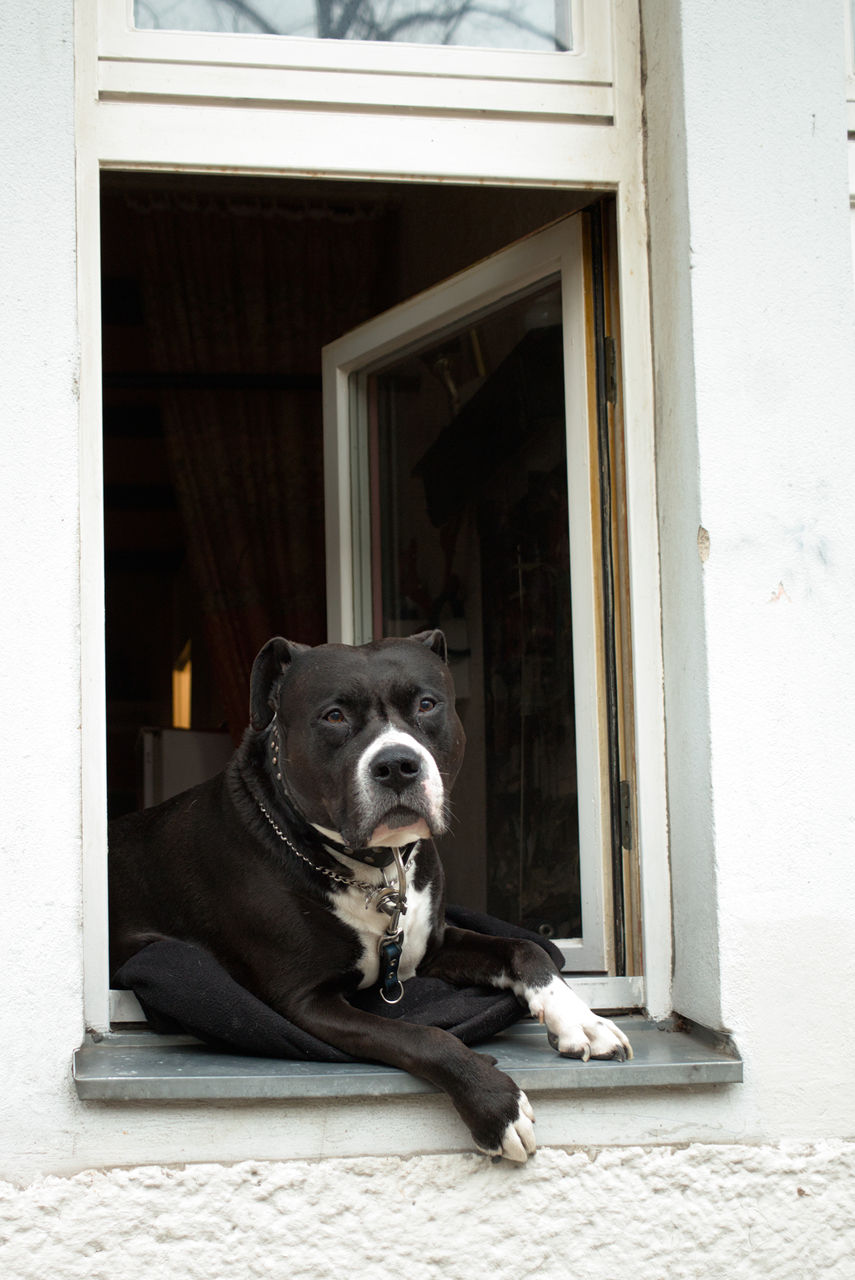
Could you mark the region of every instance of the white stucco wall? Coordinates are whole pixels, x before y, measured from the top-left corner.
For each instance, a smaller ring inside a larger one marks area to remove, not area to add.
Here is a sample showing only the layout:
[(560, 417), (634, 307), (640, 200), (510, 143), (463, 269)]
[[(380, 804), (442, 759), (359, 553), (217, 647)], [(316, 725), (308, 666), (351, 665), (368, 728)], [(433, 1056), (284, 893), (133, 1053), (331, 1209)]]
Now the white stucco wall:
[(851, 1280), (852, 1180), (855, 1175), (855, 1146), (822, 1144), (788, 1149), (740, 1146), (542, 1152), (523, 1169), (486, 1163), (473, 1156), (223, 1165), (84, 1172), (71, 1179), (44, 1178), (0, 1204), (0, 1234), (8, 1234), (9, 1246), (0, 1249), (0, 1268), (6, 1280), (40, 1280), (47, 1275), (103, 1280), (144, 1277), (148, 1280), (208, 1280), (212, 1277), (288, 1276), (295, 1280), (338, 1280), (342, 1276), (402, 1275), (411, 1280), (469, 1280), (473, 1277), (612, 1280), (617, 1276), (645, 1276), (647, 1280), (788, 1279), (796, 1276)]
[[(850, 1207), (854, 1125), (851, 1079), (855, 876), (851, 774), (853, 596), (853, 309), (843, 110), (841, 25), (838, 0), (761, 2), (644, 0), (670, 810), (675, 914), (675, 1005), (683, 1014), (732, 1029), (746, 1061), (746, 1084), (719, 1089), (647, 1090), (536, 1100), (541, 1154), (521, 1171), (462, 1154), (469, 1139), (442, 1098), (296, 1106), (102, 1106), (78, 1102), (70, 1080), (70, 1052), (81, 1040), (80, 709), (74, 182), (71, 0), (0, 7), (0, 145), (2, 449), (0, 612), (0, 794), (3, 1086), (0, 1092), (0, 1175), (8, 1179), (0, 1226), (12, 1233), (3, 1275), (151, 1276), (237, 1274), (375, 1273), (389, 1248), (410, 1274), (605, 1275), (633, 1269), (651, 1276), (845, 1274), (855, 1239)], [(698, 525), (709, 530), (709, 558), (698, 557)]]

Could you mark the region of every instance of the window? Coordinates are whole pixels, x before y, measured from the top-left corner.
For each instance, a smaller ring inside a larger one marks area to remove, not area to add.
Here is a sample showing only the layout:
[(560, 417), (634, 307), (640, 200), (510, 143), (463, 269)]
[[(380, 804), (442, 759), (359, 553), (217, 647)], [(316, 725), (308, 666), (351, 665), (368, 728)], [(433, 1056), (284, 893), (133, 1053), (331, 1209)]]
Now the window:
[[(128, 114), (115, 109), (146, 101), (152, 105), (205, 100), (207, 107), (241, 98), (252, 111), (277, 102), (310, 106), (325, 103), (427, 111), (523, 113), (544, 121), (578, 119), (592, 123), (612, 121), (614, 110), (610, 6), (595, 0), (529, 0), (527, 5), (485, 6), (478, 10), (514, 15), (497, 26), (446, 24), (423, 26), (417, 36), (405, 26), (413, 6), (408, 0), (378, 5), (366, 0), (354, 10), (334, 3), (242, 4), (240, 20), (230, 0), (139, 0), (135, 7), (123, 0), (98, 0), (98, 86), (105, 124)], [(366, 15), (400, 10), (400, 19), (389, 18), (388, 27), (407, 34), (406, 44), (364, 37)], [(298, 39), (273, 33), (283, 11), (303, 30)], [(353, 38), (312, 38), (311, 31), (330, 31), (336, 26)], [(467, 30), (472, 43), (498, 47), (459, 47)], [(442, 13), (456, 12), (456, 6), (442, 5)]]
[(233, 0), (134, 0), (134, 23), (137, 28), (271, 35), (517, 49), (572, 49), (570, 0), (523, 0), (512, 7), (484, 6), (474, 9), (465, 1), (431, 10), (409, 0), (362, 1), (356, 5), (337, 3), (333, 0), (293, 0), (285, 7), (276, 0), (256, 0), (255, 4), (237, 3)]
[[(86, 443), (83, 477), (84, 674), (87, 1020), (96, 1029), (110, 1025), (107, 995), (103, 725), (101, 383), (100, 327), (93, 301), (100, 294), (97, 199), (99, 178), (121, 170), (142, 186), (156, 179), (129, 171), (156, 170), (166, 182), (226, 183), (212, 175), (230, 172), (232, 183), (288, 183), (292, 192), (312, 173), (341, 199), (405, 192), (422, 202), (423, 222), (400, 247), (408, 275), (392, 298), (374, 300), (379, 312), (535, 229), (593, 202), (597, 192), (616, 193), (610, 280), (598, 291), (602, 308), (616, 319), (618, 294), (628, 340), (615, 348), (624, 394), (605, 420), (615, 466), (607, 493), (627, 532), (608, 522), (618, 592), (594, 578), (588, 587), (572, 585), (571, 614), (578, 613), (576, 594), (594, 590), (596, 628), (603, 628), (602, 603), (608, 593), (618, 614), (610, 730), (597, 729), (594, 772), (607, 792), (587, 829), (598, 831), (591, 848), (621, 849), (613, 784), (635, 776), (606, 779), (610, 759), (625, 759), (638, 773), (638, 811), (633, 833), (632, 872), (615, 877), (613, 865), (601, 863), (604, 910), (595, 927), (605, 938), (600, 953), (589, 951), (594, 972), (637, 974), (642, 920), (660, 941), (645, 957), (647, 1004), (667, 1012), (669, 967), (660, 655), (644, 226), (637, 110), (637, 32), (630, 12), (581, 2), (572, 5), (573, 50), (565, 53), (386, 45), (375, 43), (133, 29), (125, 5), (101, 0), (97, 29), (99, 58), (81, 57), (80, 104), (81, 314), (85, 324), (80, 393)], [(403, 583), (394, 581), (391, 547), (407, 530), (388, 523), (378, 544), (380, 560), (361, 597), (384, 625), (402, 611)], [(478, 324), (493, 325), (518, 334), (530, 283), (547, 314), (554, 301), (547, 292), (564, 268), (553, 266), (533, 282), (503, 286)], [(588, 304), (584, 317), (588, 424), (595, 424), (611, 357), (595, 344), (607, 329)], [(365, 369), (365, 390), (386, 397), (388, 416), (375, 429), (394, 445), (392, 384), (421, 353), (408, 347)], [(607, 918), (616, 885), (633, 905), (624, 915), (626, 963), (618, 964)], [(582, 872), (579, 891), (557, 905), (553, 932), (588, 943), (571, 922), (573, 909), (585, 914)], [(612, 1000), (607, 986), (593, 987), (596, 1003), (635, 1005), (642, 999), (637, 983)], [(368, 458), (367, 495), (392, 482), (378, 456)], [(495, 235), (512, 203), (529, 208), (528, 224)], [(454, 253), (432, 263), (440, 209)], [(180, 630), (164, 667), (170, 674), (189, 637)], [(203, 660), (193, 644), (193, 693), (204, 686)], [(634, 497), (625, 512), (617, 478), (625, 472)], [(603, 564), (596, 532), (590, 533), (588, 563)], [(95, 34), (92, 15), (81, 15), (81, 43)], [(631, 590), (634, 614), (631, 639), (626, 605)], [(579, 260), (589, 272), (595, 258), (586, 249)], [(568, 537), (579, 536), (571, 510)], [(612, 67), (612, 21), (618, 54)]]
[[(567, 208), (568, 197), (397, 188), (116, 175), (103, 178), (102, 224), (108, 795), (111, 815), (165, 798), (220, 769), (245, 726), (248, 673), (254, 654), (271, 633), (317, 644), (326, 638), (356, 641), (438, 625), (446, 628), (469, 747), (456, 794), (456, 834), (442, 843), (451, 901), (529, 926), (563, 943), (568, 970), (592, 975), (601, 1003), (639, 1004), (638, 957), (625, 958), (624, 878), (634, 859), (624, 830), (614, 840), (613, 808), (620, 805), (618, 739), (597, 689), (616, 669), (614, 610), (602, 612), (615, 572), (601, 573), (600, 449), (614, 470), (613, 445), (590, 429), (596, 396), (591, 229), (603, 211), (561, 220), (389, 311), (382, 307), (462, 258), (455, 245), (466, 222), (482, 250)], [(327, 347), (326, 464), (328, 626), (323, 613), (321, 347), (348, 320), (365, 322)], [(403, 259), (433, 207), (434, 268)], [(346, 415), (336, 414), (339, 369), (357, 362), (346, 381)], [(176, 686), (187, 703), (176, 730)], [(129, 1002), (116, 992), (114, 1014)]]

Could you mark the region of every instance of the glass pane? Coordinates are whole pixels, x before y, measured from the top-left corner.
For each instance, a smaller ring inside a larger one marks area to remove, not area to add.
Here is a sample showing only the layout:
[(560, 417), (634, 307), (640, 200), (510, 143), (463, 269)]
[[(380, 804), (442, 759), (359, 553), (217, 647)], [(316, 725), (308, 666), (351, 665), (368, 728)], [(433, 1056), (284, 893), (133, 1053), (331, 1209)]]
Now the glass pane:
[(260, 33), (305, 37), (549, 51), (571, 48), (570, 0), (518, 0), (514, 3), (472, 4), (470, 0), (426, 4), (418, 0), (195, 0), (134, 0), (134, 17), (136, 28), (237, 33)]
[(560, 283), (554, 282), (460, 328), (365, 378), (371, 462), (373, 634), (409, 634), (438, 625), (446, 632), (467, 742), (466, 762), (454, 794), (455, 828), (441, 846), (449, 880), (448, 899), (559, 937), (580, 937), (579, 854)]

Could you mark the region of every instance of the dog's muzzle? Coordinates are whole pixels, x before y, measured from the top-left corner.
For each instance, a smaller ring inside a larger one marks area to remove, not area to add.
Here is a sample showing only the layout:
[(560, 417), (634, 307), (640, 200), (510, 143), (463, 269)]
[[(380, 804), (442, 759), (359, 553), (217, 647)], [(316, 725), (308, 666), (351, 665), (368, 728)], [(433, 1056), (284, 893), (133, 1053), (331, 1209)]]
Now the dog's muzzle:
[(347, 807), (347, 816), (342, 833), (352, 847), (398, 847), (444, 832), (446, 825), (445, 787), (435, 759), (428, 749), (411, 734), (390, 726), (364, 750), (357, 764)]

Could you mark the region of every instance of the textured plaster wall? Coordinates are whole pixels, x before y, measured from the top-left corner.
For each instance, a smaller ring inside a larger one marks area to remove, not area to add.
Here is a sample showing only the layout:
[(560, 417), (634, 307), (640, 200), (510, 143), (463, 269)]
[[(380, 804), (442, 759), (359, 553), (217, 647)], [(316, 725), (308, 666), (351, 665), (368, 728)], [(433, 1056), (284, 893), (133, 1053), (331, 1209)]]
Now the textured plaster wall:
[(10, 1243), (0, 1250), (0, 1269), (6, 1280), (40, 1280), (47, 1275), (103, 1280), (208, 1280), (212, 1277), (290, 1276), (293, 1280), (338, 1280), (342, 1276), (406, 1275), (410, 1280), (470, 1280), (474, 1277), (611, 1280), (620, 1275), (670, 1280), (812, 1277), (851, 1280), (855, 1146), (824, 1144), (786, 1149), (737, 1146), (542, 1152), (524, 1169), (493, 1165), (470, 1156), (125, 1169), (42, 1179), (0, 1201), (0, 1228)]

